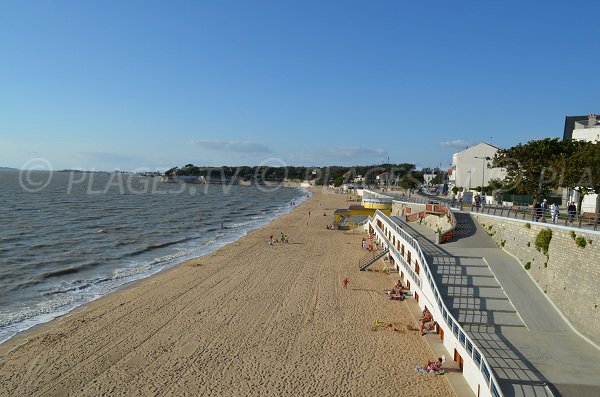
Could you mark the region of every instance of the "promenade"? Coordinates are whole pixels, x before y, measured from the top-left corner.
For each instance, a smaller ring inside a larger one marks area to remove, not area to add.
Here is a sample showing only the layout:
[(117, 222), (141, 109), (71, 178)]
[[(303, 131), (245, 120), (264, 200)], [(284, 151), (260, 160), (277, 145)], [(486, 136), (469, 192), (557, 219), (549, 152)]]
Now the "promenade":
[(398, 217), (391, 217), (397, 224), (418, 240), (446, 304), (465, 330), (482, 350), (493, 369), (505, 396), (571, 396), (600, 395), (600, 369), (599, 350), (576, 333), (514, 258), (499, 248), (478, 224), (474, 222), (468, 213), (456, 212), (457, 234), (452, 240), (440, 246), (433, 242), (434, 234), (428, 227), (413, 222), (408, 224)]

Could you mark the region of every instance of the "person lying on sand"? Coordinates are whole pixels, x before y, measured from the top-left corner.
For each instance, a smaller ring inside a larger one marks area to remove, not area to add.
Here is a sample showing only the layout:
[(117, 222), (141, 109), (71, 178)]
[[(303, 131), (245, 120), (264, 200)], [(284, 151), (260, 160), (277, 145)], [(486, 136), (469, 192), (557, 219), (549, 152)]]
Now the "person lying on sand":
[(433, 361), (433, 362), (428, 360), (426, 365), (423, 366), (417, 365), (415, 369), (417, 372), (424, 373), (432, 373), (443, 374), (444, 370), (442, 368), (443, 360), (444, 359), (440, 357), (437, 361)]

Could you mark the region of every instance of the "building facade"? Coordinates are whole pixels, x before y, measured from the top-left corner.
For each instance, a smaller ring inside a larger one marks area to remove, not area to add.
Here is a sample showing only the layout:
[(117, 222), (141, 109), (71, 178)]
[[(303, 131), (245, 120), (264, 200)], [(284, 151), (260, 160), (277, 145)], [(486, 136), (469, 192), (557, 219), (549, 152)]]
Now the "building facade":
[[(600, 120), (596, 114), (591, 114), (587, 116), (566, 116), (563, 140), (579, 140), (593, 142), (600, 142)], [(581, 213), (587, 212), (598, 213), (598, 194), (586, 194), (583, 199), (580, 210)], [(578, 203), (579, 199), (579, 192), (574, 189), (565, 189), (563, 196), (563, 202), (573, 202)]]
[(499, 149), (493, 145), (483, 142), (454, 154), (452, 161), (452, 174), (450, 178), (453, 182), (454, 186), (468, 190), (475, 189), (480, 186), (488, 186), (490, 179), (504, 179), (506, 172), (502, 168), (492, 167), (492, 160)]

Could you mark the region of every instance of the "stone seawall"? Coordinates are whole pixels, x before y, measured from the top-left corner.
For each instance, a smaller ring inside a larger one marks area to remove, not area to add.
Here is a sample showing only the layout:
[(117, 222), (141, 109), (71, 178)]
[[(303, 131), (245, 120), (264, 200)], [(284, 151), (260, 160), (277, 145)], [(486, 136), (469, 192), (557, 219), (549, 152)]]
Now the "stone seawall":
[[(600, 234), (543, 223), (514, 220), (473, 213), (472, 216), (501, 247), (519, 259), (524, 268), (524, 272), (528, 271), (535, 281), (577, 330), (596, 343), (600, 345), (600, 294), (598, 293), (600, 284)], [(547, 229), (553, 231), (546, 255), (536, 248), (536, 239), (541, 231)]]

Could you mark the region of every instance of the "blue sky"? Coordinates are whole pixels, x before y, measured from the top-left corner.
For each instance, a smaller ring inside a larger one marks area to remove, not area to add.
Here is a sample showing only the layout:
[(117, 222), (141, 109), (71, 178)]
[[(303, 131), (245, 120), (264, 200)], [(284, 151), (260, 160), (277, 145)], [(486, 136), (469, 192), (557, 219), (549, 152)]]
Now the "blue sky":
[(385, 161), (414, 163), (420, 166), (448, 166), (453, 153), (482, 140), (504, 148), (532, 139), (562, 136), (564, 116), (599, 112), (598, 91), (599, 64), (597, 17), (600, 13), (599, 2), (449, 1), (223, 1), (27, 1), (7, 1), (0, 4), (0, 166), (32, 167), (43, 158), (53, 169), (74, 168), (111, 170), (160, 169), (191, 163), (199, 165), (254, 165), (265, 163), (300, 165), (366, 165)]

